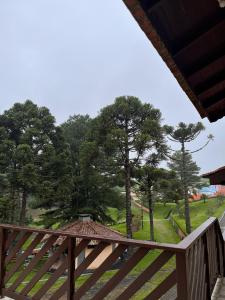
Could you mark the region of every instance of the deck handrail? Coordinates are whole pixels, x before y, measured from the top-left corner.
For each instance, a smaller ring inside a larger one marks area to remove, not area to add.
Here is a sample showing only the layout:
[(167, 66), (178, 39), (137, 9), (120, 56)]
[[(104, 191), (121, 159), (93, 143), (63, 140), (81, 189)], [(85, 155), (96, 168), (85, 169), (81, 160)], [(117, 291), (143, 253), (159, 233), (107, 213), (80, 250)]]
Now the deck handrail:
[[(169, 243), (162, 243), (142, 240), (130, 239), (124, 237), (118, 238), (103, 237), (100, 235), (95, 235), (75, 234), (61, 230), (43, 229), (36, 228), (24, 226), (19, 226), (8, 224), (0, 224), (0, 228), (11, 229), (17, 231), (21, 231), (21, 230), (34, 233), (42, 233), (48, 235), (53, 235), (71, 237), (82, 239), (99, 240), (111, 243), (111, 242), (131, 245), (136, 246), (140, 246), (145, 247), (151, 249), (161, 249), (172, 250), (180, 252), (187, 250), (192, 244), (196, 239), (200, 237), (206, 232), (207, 228), (213, 224), (218, 222), (218, 219), (214, 217), (211, 217), (203, 223), (196, 229), (190, 234), (177, 244)], [(223, 237), (222, 232), (221, 235)]]
[[(79, 299), (90, 290), (98, 281), (101, 276), (115, 264), (121, 263), (116, 274), (112, 273), (112, 278), (90, 299), (97, 300), (103, 299), (117, 287), (126, 276), (151, 250), (159, 249), (159, 254), (153, 262), (144, 270), (137, 274), (137, 278), (128, 285), (116, 299), (122, 300), (129, 299), (137, 292), (166, 264), (175, 258), (175, 264), (167, 277), (162, 276), (161, 283), (144, 299), (159, 299), (172, 288), (175, 288), (177, 294), (174, 299), (185, 300), (206, 300), (210, 298), (218, 276), (225, 276), (225, 263), (224, 240), (217, 218), (211, 217), (178, 244), (170, 244), (121, 238), (112, 238), (93, 235), (75, 234), (59, 230), (42, 229), (18, 226), (7, 224), (0, 224), (0, 296), (6, 296), (16, 299), (24, 299), (28, 300), (41, 299), (53, 287), (55, 282), (65, 273), (65, 282), (50, 295), (50, 300), (60, 299), (66, 292), (68, 300)], [(96, 268), (91, 276), (79, 287), (75, 288), (75, 282), (103, 252), (108, 247), (113, 244), (114, 246), (112, 251)], [(58, 260), (59, 265), (43, 286), (40, 286), (34, 295), (29, 294), (39, 281)], [(79, 256), (86, 251), (88, 245), (97, 245), (78, 265)], [(23, 282), (33, 269), (38, 267), (37, 272), (23, 288)], [(39, 252), (31, 258), (28, 264), (23, 264), (39, 244)], [(12, 276), (20, 270), (20, 274), (16, 279)], [(21, 247), (30, 240), (25, 249)], [(120, 260), (124, 255), (128, 257), (124, 260)], [(10, 282), (13, 277), (13, 283)]]
[(42, 229), (23, 226), (18, 226), (7, 224), (0, 224), (0, 228), (11, 229), (11, 230), (20, 231), (25, 231), (35, 233), (42, 233), (47, 235), (71, 237), (81, 239), (97, 240), (104, 241), (110, 243), (114, 242), (115, 243), (126, 244), (132, 246), (139, 246), (150, 249), (157, 249), (177, 251), (181, 251), (185, 250), (184, 248), (179, 246), (179, 244), (161, 243), (149, 241), (140, 240), (124, 238), (123, 237), (119, 238), (104, 237), (100, 235), (95, 235), (75, 234), (60, 230)]
[[(178, 243), (179, 247), (185, 250), (189, 249), (193, 244), (196, 240), (197, 239), (203, 236), (209, 227), (214, 224), (218, 223), (218, 219), (214, 217), (211, 217), (203, 223), (197, 228), (193, 231), (181, 241)], [(222, 233), (221, 234), (222, 236)]]

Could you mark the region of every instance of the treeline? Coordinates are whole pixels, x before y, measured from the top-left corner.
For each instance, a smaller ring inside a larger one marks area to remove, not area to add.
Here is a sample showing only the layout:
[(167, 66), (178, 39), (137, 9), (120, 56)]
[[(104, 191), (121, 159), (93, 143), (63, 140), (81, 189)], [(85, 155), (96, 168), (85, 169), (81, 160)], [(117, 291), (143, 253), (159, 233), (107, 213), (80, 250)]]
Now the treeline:
[[(191, 231), (188, 203), (189, 192), (199, 183), (198, 173), (199, 169), (192, 159), (191, 152), (186, 149), (185, 145), (195, 139), (204, 128), (201, 123), (189, 124), (180, 123), (176, 128), (162, 125), (162, 117), (160, 111), (154, 108), (151, 104), (143, 103), (136, 97), (118, 97), (113, 104), (103, 108), (96, 118), (91, 118), (87, 115), (74, 115), (61, 125), (57, 126), (54, 118), (46, 107), (39, 107), (29, 100), (24, 103), (17, 103), (11, 108), (0, 115), (0, 218), (1, 222), (24, 225), (29, 222), (27, 211), (28, 207), (45, 209), (40, 220), (47, 228), (58, 222), (63, 223), (75, 220), (80, 213), (90, 213), (94, 219), (103, 222), (111, 222), (110, 218), (107, 214), (108, 206), (120, 209), (126, 208), (127, 237), (132, 237), (131, 189), (136, 190), (144, 196), (148, 203), (151, 228), (151, 239), (154, 240), (153, 219), (153, 210), (154, 194), (162, 201), (178, 201), (185, 198), (185, 213), (187, 225)], [(167, 143), (167, 137), (180, 144), (180, 150), (172, 152)], [(169, 170), (158, 168), (162, 160), (169, 160)], [(125, 187), (125, 197), (121, 191), (120, 187)], [(207, 143), (213, 137), (209, 136)]]

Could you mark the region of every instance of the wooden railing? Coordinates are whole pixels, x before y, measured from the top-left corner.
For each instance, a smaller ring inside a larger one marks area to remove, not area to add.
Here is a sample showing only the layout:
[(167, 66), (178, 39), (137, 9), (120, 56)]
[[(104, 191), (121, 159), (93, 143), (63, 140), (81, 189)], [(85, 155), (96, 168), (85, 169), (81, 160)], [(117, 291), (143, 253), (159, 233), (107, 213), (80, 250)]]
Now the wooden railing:
[(0, 295), (10, 297), (14, 299), (49, 299), (53, 300), (60, 299), (117, 299), (121, 300), (130, 299), (160, 299), (163, 295), (170, 293), (170, 299), (189, 300), (206, 300), (210, 298), (218, 276), (224, 276), (224, 242), (217, 219), (211, 218), (178, 244), (164, 244), (133, 240), (123, 239), (112, 240), (98, 236), (77, 236), (58, 231), (42, 230), (6, 225), (0, 225)]

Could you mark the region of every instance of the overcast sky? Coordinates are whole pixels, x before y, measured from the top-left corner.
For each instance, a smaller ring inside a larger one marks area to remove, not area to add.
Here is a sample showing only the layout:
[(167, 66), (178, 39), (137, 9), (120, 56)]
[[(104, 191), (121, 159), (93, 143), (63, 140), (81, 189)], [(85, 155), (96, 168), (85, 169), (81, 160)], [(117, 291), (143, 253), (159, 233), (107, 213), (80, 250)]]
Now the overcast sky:
[[(0, 35), (1, 39), (0, 56), (0, 113), (9, 108), (16, 102), (22, 102), (27, 99), (31, 99), (35, 103), (49, 107), (59, 124), (66, 120), (72, 114), (89, 114), (94, 117), (104, 105), (111, 104), (117, 95), (133, 95), (138, 97), (144, 102), (149, 102), (161, 110), (165, 124), (176, 125), (179, 121), (190, 122), (196, 122), (201, 120), (197, 112), (149, 41), (139, 27), (121, 0), (9, 0), (0, 2)], [(206, 130), (191, 149), (200, 146), (204, 143), (208, 134), (212, 133), (215, 137), (215, 141), (204, 150), (195, 155), (194, 158), (202, 169), (202, 172), (209, 171), (225, 164), (224, 154), (225, 150), (223, 127), (224, 119), (212, 124), (203, 119)]]

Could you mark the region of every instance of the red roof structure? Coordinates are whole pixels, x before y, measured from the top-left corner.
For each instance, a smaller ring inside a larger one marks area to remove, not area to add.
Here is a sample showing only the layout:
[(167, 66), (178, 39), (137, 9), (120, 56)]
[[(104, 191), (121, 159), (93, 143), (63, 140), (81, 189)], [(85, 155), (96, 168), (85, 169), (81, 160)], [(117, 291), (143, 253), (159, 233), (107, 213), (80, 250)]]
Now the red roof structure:
[(161, 56), (171, 71), (198, 111), (202, 118), (207, 117), (212, 123), (225, 115), (225, 8), (222, 8), (224, 0), (220, 0), (220, 5), (218, 0), (123, 0), (143, 31)]
[[(110, 228), (99, 223), (95, 222), (91, 220), (84, 221), (82, 220), (78, 220), (74, 222), (69, 224), (68, 224), (60, 229), (61, 231), (75, 235), (98, 236), (109, 238), (116, 239), (120, 239), (124, 238), (120, 233)], [(65, 239), (67, 237), (63, 236), (60, 236), (55, 243), (55, 245), (61, 245)], [(46, 240), (47, 236), (43, 239)]]

